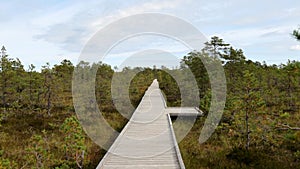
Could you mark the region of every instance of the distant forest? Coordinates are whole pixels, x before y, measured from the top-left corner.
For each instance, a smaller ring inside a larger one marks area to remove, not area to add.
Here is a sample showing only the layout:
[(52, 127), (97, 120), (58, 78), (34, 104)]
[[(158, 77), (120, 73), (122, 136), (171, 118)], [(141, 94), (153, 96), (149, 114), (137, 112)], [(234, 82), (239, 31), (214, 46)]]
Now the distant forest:
[[(77, 119), (73, 105), (72, 96), (72, 86), (73, 72), (75, 68), (89, 69), (94, 66), (98, 66), (95, 86), (97, 102), (101, 111), (109, 124), (120, 132), (128, 120), (119, 113), (114, 106), (111, 94), (111, 86), (113, 74), (121, 74), (125, 80), (126, 75), (139, 72), (130, 82), (129, 92), (132, 105), (136, 107), (153, 79), (158, 79), (160, 87), (166, 97), (169, 106), (181, 106), (181, 94), (177, 83), (168, 72), (175, 74), (182, 79), (186, 78), (186, 71), (191, 70), (197, 82), (200, 100), (199, 107), (206, 115), (197, 119), (195, 125), (185, 139), (179, 143), (180, 149), (186, 168), (196, 169), (205, 168), (300, 168), (300, 61), (288, 61), (284, 64), (276, 65), (269, 65), (247, 59), (241, 49), (236, 49), (217, 37), (212, 37), (202, 50), (190, 52), (182, 58), (180, 67), (175, 69), (161, 68), (126, 67), (117, 71), (105, 63), (93, 63), (80, 62), (77, 66), (67, 60), (63, 60), (60, 64), (51, 65), (47, 63), (40, 70), (36, 70), (34, 65), (24, 66), (19, 59), (10, 58), (3, 46), (0, 63), (0, 168), (55, 168), (59, 169), (78, 168), (95, 168), (105, 154), (105, 150), (93, 143), (84, 132)], [(201, 59), (209, 63), (221, 61), (226, 75), (227, 91), (226, 107), (220, 123), (215, 132), (207, 142), (199, 145), (198, 138), (210, 107), (211, 93), (210, 81), (204, 65)], [(122, 85), (121, 77), (118, 84)]]

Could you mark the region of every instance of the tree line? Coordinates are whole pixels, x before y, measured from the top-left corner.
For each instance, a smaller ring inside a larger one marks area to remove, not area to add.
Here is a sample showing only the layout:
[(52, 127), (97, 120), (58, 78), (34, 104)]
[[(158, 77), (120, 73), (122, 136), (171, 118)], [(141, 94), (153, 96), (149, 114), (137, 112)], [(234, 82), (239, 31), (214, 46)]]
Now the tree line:
[[(105, 118), (112, 127), (120, 131), (128, 120), (119, 113), (114, 104), (118, 103), (122, 111), (129, 113), (128, 118), (133, 111), (125, 97), (118, 97), (119, 101), (113, 100), (111, 87), (113, 75), (117, 77), (114, 82), (117, 93), (129, 92), (130, 102), (133, 107), (137, 106), (147, 88), (155, 77), (159, 82), (160, 86), (166, 97), (169, 106), (188, 106), (195, 105), (193, 98), (196, 92), (201, 100), (196, 105), (208, 115), (211, 99), (211, 83), (204, 63), (209, 64), (220, 62), (225, 71), (227, 87), (226, 105), (222, 119), (216, 131), (208, 141), (202, 145), (197, 142), (200, 131), (205, 119), (202, 117), (197, 120), (192, 130), (180, 144), (181, 153), (187, 168), (195, 168), (206, 167), (219, 168), (225, 165), (229, 168), (262, 167), (265, 163), (271, 166), (278, 165), (284, 168), (299, 166), (300, 158), (300, 131), (299, 127), (300, 111), (300, 61), (289, 61), (285, 64), (274, 65), (248, 60), (241, 49), (236, 49), (222, 39), (215, 36), (209, 41), (201, 51), (192, 51), (182, 58), (180, 68), (172, 69), (164, 67), (158, 68), (126, 67), (119, 71), (104, 63), (93, 63), (81, 62), (75, 66), (68, 60), (64, 60), (59, 64), (51, 66), (48, 62), (38, 72), (33, 64), (25, 68), (19, 59), (10, 58), (4, 46), (2, 49), (0, 67), (0, 111), (2, 124), (1, 128), (0, 157), (0, 165), (10, 168), (69, 168), (94, 168), (106, 152), (93, 143), (83, 132), (74, 113), (72, 98), (72, 82), (74, 69), (84, 69), (89, 70), (97, 67), (95, 86), (95, 92), (97, 103)], [(192, 88), (190, 80), (186, 75), (188, 71), (192, 72), (196, 81), (197, 91), (180, 91), (179, 86), (188, 89)], [(125, 81), (129, 85), (128, 91), (121, 88)], [(186, 83), (176, 84), (175, 77)], [(188, 100), (181, 100), (182, 92)], [(134, 76), (130, 81), (126, 81)], [(275, 162), (272, 158), (276, 158)]]

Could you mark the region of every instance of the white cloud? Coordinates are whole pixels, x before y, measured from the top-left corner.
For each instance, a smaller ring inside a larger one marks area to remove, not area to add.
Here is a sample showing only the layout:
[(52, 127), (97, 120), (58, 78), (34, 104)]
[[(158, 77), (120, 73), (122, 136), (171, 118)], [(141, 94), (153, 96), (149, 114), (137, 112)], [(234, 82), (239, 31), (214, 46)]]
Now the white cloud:
[[(112, 22), (117, 20), (123, 17), (129, 16), (135, 14), (146, 12), (159, 12), (165, 9), (174, 9), (180, 5), (184, 0), (168, 1), (169, 0), (161, 1), (155, 1), (148, 2), (136, 3), (127, 7), (116, 6), (115, 8), (108, 12), (104, 12), (103, 10), (92, 10), (93, 5), (81, 5), (75, 4), (64, 9), (60, 9), (52, 13), (47, 14), (43, 16), (39, 17), (33, 21), (34, 24), (43, 25), (43, 27), (48, 27), (42, 33), (34, 37), (54, 44), (55, 44), (66, 50), (74, 52), (79, 52), (85, 43), (93, 36), (95, 32)], [(108, 8), (113, 4), (103, 3), (99, 5), (106, 5)]]
[(292, 50), (300, 50), (300, 45), (294, 45), (289, 48)]
[(286, 25), (284, 26), (277, 26), (267, 27), (269, 26), (261, 27), (255, 27), (240, 29), (233, 29), (226, 31), (216, 33), (209, 35), (212, 36), (218, 36), (224, 39), (224, 41), (233, 44), (234, 46), (238, 46), (239, 48), (243, 48), (252, 45), (257, 44), (255, 45), (264, 44), (271, 44), (275, 42), (282, 42), (282, 40), (286, 40), (291, 39), (290, 34), (291, 30), (293, 30), (293, 26)]
[[(90, 0), (88, 4), (81, 1), (57, 1), (41, 2), (30, 0), (22, 3), (17, 0), (12, 0), (3, 2), (0, 8), (4, 13), (0, 15), (0, 22), (2, 26), (2, 31), (0, 31), (0, 45), (5, 45), (13, 57), (19, 57), (27, 63), (39, 62), (35, 64), (44, 63), (48, 58), (59, 59), (52, 56), (69, 57), (78, 54), (80, 50), (87, 41), (95, 32), (118, 19), (135, 14), (147, 12), (155, 12), (171, 14), (186, 20), (195, 26), (206, 35), (217, 35), (224, 39), (224, 41), (231, 44), (237, 48), (242, 48), (249, 57), (253, 56), (255, 60), (262, 60), (260, 56), (265, 56), (265, 58), (275, 58), (284, 62), (283, 56), (295, 57), (299, 56), (299, 47), (290, 34), (299, 24), (298, 19), (300, 15), (300, 1), (289, 3), (284, 1), (275, 3), (271, 0), (261, 1), (256, 0), (252, 1), (248, 0), (243, 1), (233, 0), (229, 2), (225, 2), (220, 0), (213, 0), (209, 1), (203, 0), (144, 0), (140, 1), (134, 0), (123, 1), (95, 0)], [(136, 45), (132, 45), (125, 48), (134, 52)], [(164, 47), (170, 44), (161, 41), (160, 46)], [(178, 51), (180, 48), (173, 46)]]
[(147, 2), (142, 4), (138, 4), (124, 9), (118, 10), (118, 11), (106, 16), (99, 19), (97, 19), (93, 22), (91, 24), (91, 28), (98, 29), (99, 29), (100, 25), (101, 27), (105, 25), (106, 25), (112, 21), (114, 21), (123, 17), (124, 17), (136, 14), (148, 12), (158, 12), (165, 9), (174, 9), (180, 5), (185, 0), (178, 0), (170, 1), (166, 0), (164, 1), (157, 1)]

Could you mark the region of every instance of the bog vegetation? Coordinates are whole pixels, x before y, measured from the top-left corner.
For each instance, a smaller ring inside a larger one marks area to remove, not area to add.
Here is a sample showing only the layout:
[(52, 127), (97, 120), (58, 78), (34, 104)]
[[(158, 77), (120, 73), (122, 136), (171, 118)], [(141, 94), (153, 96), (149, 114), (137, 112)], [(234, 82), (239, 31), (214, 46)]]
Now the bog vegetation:
[[(97, 102), (101, 111), (109, 124), (117, 131), (121, 131), (127, 121), (115, 108), (111, 96), (111, 81), (113, 74), (122, 74), (126, 79), (126, 74), (139, 72), (130, 82), (129, 92), (132, 105), (137, 106), (145, 91), (155, 77), (160, 83), (160, 87), (166, 96), (169, 106), (180, 106), (181, 104), (179, 88), (175, 81), (167, 72), (174, 74), (182, 79), (186, 78), (185, 73), (189, 68), (193, 73), (198, 85), (200, 101), (199, 108), (204, 111), (205, 115), (209, 112), (211, 93), (208, 74), (200, 58), (208, 63), (221, 61), (226, 74), (227, 92), (226, 106), (220, 123), (215, 132), (209, 140), (203, 144), (198, 144), (198, 139), (205, 117), (199, 117), (191, 131), (179, 145), (186, 168), (299, 168), (300, 162), (300, 61), (289, 61), (285, 64), (273, 65), (248, 60), (241, 49), (236, 49), (217, 37), (212, 37), (203, 50), (190, 52), (183, 57), (180, 68), (169, 69), (165, 67), (157, 68), (133, 68), (127, 67), (121, 70), (113, 69), (108, 64), (81, 62), (77, 65), (73, 65), (70, 61), (64, 59), (61, 63), (52, 66), (47, 63), (41, 70), (36, 70), (34, 64), (24, 68), (20, 60), (11, 58), (3, 46), (0, 63), (0, 168), (64, 168), (95, 168), (106, 152), (91, 141), (84, 132), (77, 119), (74, 111), (72, 99), (72, 75), (74, 68), (90, 68), (94, 66), (98, 66), (95, 85)], [(118, 83), (122, 84), (121, 78)]]

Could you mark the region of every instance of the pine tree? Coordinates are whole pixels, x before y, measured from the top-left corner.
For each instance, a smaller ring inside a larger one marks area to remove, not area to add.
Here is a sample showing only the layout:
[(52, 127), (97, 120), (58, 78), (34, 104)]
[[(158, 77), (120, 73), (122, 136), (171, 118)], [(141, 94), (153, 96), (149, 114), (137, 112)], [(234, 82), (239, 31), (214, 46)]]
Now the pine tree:
[(213, 36), (211, 39), (211, 41), (205, 43), (205, 46), (202, 51), (205, 53), (209, 54), (209, 56), (212, 56), (214, 58), (223, 58), (227, 56), (228, 56), (228, 52), (230, 44), (225, 43), (222, 39), (216, 36)]
[(243, 72), (242, 86), (243, 86), (240, 97), (241, 101), (240, 107), (240, 111), (244, 113), (245, 125), (246, 149), (248, 150), (250, 146), (250, 134), (256, 131), (252, 131), (250, 125), (251, 121), (251, 117), (256, 118), (252, 115), (258, 115), (258, 111), (260, 111), (264, 106), (264, 100), (261, 98), (259, 90), (259, 84), (254, 74), (247, 70)]
[(64, 148), (66, 160), (70, 161), (75, 162), (78, 168), (83, 168), (84, 161), (86, 150), (85, 141), (85, 137), (84, 132), (79, 122), (75, 116), (71, 116), (71, 117), (65, 119), (65, 120), (60, 129), (60, 130), (64, 137), (63, 150)]
[(46, 102), (46, 107), (47, 113), (50, 117), (51, 113), (51, 109), (53, 106), (52, 97), (53, 99), (53, 90), (54, 86), (53, 77), (53, 72), (51, 68), (49, 63), (46, 64), (46, 65), (42, 67), (42, 73), (44, 77), (44, 86), (43, 84), (44, 90), (44, 99)]
[(297, 29), (299, 30), (294, 30), (292, 34), (296, 40), (297, 39), (299, 42), (300, 40), (300, 28)]

